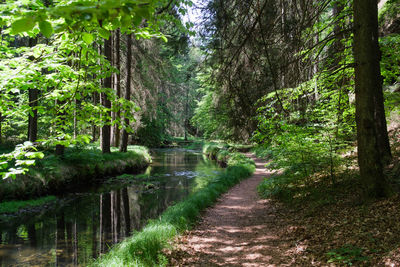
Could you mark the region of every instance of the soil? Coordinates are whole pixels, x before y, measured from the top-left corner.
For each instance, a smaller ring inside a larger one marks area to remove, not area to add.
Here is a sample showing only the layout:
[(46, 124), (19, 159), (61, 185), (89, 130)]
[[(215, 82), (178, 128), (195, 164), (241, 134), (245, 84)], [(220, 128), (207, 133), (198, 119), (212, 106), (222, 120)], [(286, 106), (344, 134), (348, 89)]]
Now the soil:
[[(389, 198), (373, 200), (366, 202), (360, 201), (362, 192), (356, 170), (345, 171), (343, 177), (339, 176), (335, 187), (328, 180), (322, 178), (311, 187), (303, 191), (292, 201), (287, 203), (270, 199), (260, 199), (256, 187), (265, 178), (273, 174), (264, 167), (266, 162), (248, 154), (255, 162), (257, 167), (253, 176), (243, 181), (221, 197), (214, 206), (205, 211), (200, 222), (194, 229), (179, 237), (171, 251), (166, 252), (171, 266), (351, 266), (400, 266), (400, 205), (400, 194), (396, 194)], [(400, 145), (393, 149), (397, 163), (400, 163)], [(396, 164), (390, 169), (396, 174), (400, 164)]]
[(243, 181), (221, 197), (215, 206), (208, 209), (202, 217), (201, 221), (195, 229), (180, 237), (176, 248), (172, 253), (170, 262), (172, 266), (284, 266), (293, 263), (292, 259), (285, 254), (292, 247), (287, 240), (280, 238), (280, 218), (274, 206), (267, 200), (258, 198), (257, 186), (264, 178), (273, 174), (264, 167), (268, 163), (250, 154), (245, 154), (256, 162), (256, 169), (253, 176)]

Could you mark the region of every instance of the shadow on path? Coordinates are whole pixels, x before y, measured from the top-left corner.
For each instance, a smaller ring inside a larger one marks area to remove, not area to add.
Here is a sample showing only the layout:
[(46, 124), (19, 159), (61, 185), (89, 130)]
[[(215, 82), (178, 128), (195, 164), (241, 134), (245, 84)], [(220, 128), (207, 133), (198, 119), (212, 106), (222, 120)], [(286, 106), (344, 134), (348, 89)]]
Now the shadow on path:
[(286, 252), (291, 248), (289, 240), (283, 240), (278, 236), (279, 228), (279, 222), (273, 207), (269, 202), (258, 197), (257, 186), (264, 178), (273, 174), (264, 167), (267, 162), (257, 158), (252, 153), (245, 154), (256, 162), (256, 169), (253, 176), (243, 181), (221, 196), (215, 205), (207, 210), (198, 226), (180, 239), (177, 250), (173, 252), (172, 266), (286, 266), (294, 264)]

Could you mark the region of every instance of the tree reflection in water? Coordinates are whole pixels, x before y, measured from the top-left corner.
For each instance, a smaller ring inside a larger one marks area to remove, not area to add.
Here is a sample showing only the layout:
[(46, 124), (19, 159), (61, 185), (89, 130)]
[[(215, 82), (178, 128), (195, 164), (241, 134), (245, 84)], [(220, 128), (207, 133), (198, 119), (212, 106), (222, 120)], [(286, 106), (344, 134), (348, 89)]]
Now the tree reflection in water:
[[(27, 266), (31, 265), (50, 266), (84, 266), (92, 259), (108, 251), (111, 246), (130, 235), (131, 231), (138, 230), (144, 226), (149, 219), (157, 217), (161, 213), (170, 205), (186, 197), (203, 178), (214, 174), (219, 168), (214, 164), (209, 162), (199, 153), (178, 149), (172, 150), (157, 150), (153, 156), (153, 163), (144, 179), (142, 174), (137, 182), (128, 185), (122, 182), (115, 182), (91, 192), (76, 194), (68, 197), (56, 205), (53, 209), (13, 218), (6, 222), (0, 224), (0, 266)], [(149, 183), (157, 185), (150, 189), (145, 185)]]

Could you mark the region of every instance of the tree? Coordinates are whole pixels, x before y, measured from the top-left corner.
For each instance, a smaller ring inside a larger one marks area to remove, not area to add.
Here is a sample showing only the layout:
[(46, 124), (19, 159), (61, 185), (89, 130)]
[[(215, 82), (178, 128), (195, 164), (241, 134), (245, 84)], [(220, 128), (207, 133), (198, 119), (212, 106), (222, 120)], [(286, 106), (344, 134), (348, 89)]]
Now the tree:
[[(170, 14), (179, 11), (184, 12), (183, 4), (187, 4), (186, 0), (171, 1), (167, 0), (150, 0), (142, 1), (126, 0), (116, 1), (108, 0), (100, 2), (96, 0), (80, 1), (25, 1), (9, 0), (0, 5), (0, 28), (2, 36), (0, 47), (3, 52), (0, 56), (0, 99), (0, 136), (10, 140), (22, 141), (25, 136), (28, 116), (28, 140), (38, 141), (46, 146), (56, 147), (56, 155), (63, 155), (64, 149), (73, 144), (84, 144), (90, 142), (90, 133), (95, 141), (96, 128), (102, 128), (101, 144), (103, 152), (110, 153), (110, 142), (109, 131), (113, 124), (115, 143), (118, 143), (118, 128), (124, 127), (129, 133), (138, 128), (139, 122), (132, 124), (146, 112), (150, 114), (154, 103), (146, 100), (157, 99), (158, 92), (165, 89), (158, 86), (162, 79), (160, 70), (168, 58), (161, 58), (160, 48), (161, 40), (166, 41), (166, 37), (159, 31), (167, 24), (177, 26), (183, 33), (185, 29), (179, 17)], [(120, 64), (125, 64), (127, 58), (119, 55), (119, 35), (133, 34), (136, 40), (132, 48), (133, 58), (146, 59), (134, 66), (135, 70), (130, 79), (135, 83), (135, 89), (144, 98), (133, 96), (134, 101), (122, 99), (119, 95), (119, 80), (124, 81), (126, 71), (122, 69), (121, 74), (113, 75)], [(26, 142), (26, 145), (16, 147), (16, 153), (1, 154), (0, 175), (4, 177), (15, 177), (15, 174), (23, 174), (26, 170), (25, 166), (13, 168), (13, 164), (7, 164), (17, 152), (20, 160), (26, 153), (30, 158), (23, 163), (29, 165), (33, 165), (32, 142)], [(116, 32), (115, 48), (117, 54), (113, 58), (109, 43), (111, 32)], [(36, 44), (31, 47), (24, 43), (30, 39), (38, 40)], [(101, 54), (94, 47), (103, 46), (104, 39), (106, 48)], [(110, 111), (115, 113), (115, 120), (110, 122)], [(40, 116), (40, 131), (37, 135), (37, 120)], [(140, 104), (144, 106), (142, 115), (138, 112)], [(119, 113), (129, 123), (125, 124), (119, 117)], [(146, 51), (143, 56), (141, 50), (144, 46)], [(113, 78), (117, 80), (113, 86), (111, 82)], [(154, 88), (160, 91), (149, 92)]]
[[(125, 94), (124, 96), (127, 101), (131, 100), (130, 99), (131, 93), (131, 89), (132, 63), (132, 38), (131, 34), (127, 34), (127, 56), (126, 67), (127, 73), (125, 89)], [(129, 133), (127, 129), (129, 126), (129, 120), (125, 115), (124, 122), (124, 128), (122, 132), (122, 138), (121, 142), (120, 149), (121, 152), (125, 152), (127, 151), (128, 139)]]
[(378, 9), (376, 0), (354, 0), (354, 47), (355, 69), (356, 116), (357, 130), (358, 154), (358, 161), (360, 169), (361, 178), (366, 189), (366, 193), (370, 196), (382, 197), (388, 195), (388, 188), (387, 181), (383, 173), (383, 169), (385, 161), (384, 154), (390, 153), (390, 146), (388, 149), (386, 123), (383, 110), (383, 103), (382, 80), (380, 70), (380, 53), (378, 41)]
[[(115, 53), (113, 53), (113, 65), (114, 63), (116, 70), (117, 68), (117, 73), (114, 73), (114, 90), (116, 91), (116, 95), (118, 99), (121, 97), (121, 91), (120, 58), (120, 32), (118, 29), (115, 31), (114, 38), (115, 38), (113, 43), (115, 48)], [(115, 147), (118, 147), (120, 142), (120, 131), (118, 125), (118, 123), (113, 123), (113, 125), (111, 131), (111, 145)], [(121, 113), (119, 109), (118, 110), (118, 111), (112, 113), (113, 121), (115, 120), (119, 121), (120, 119)]]
[[(28, 120), (28, 130), (27, 137), (28, 141), (33, 142), (35, 142), (37, 138), (38, 124), (38, 115), (36, 107), (38, 106), (38, 94), (39, 92), (37, 88), (31, 88), (29, 89), (28, 90), (28, 96), (30, 111), (29, 109)], [(33, 47), (37, 41), (33, 38), (29, 38), (29, 47)]]
[[(111, 111), (110, 112), (111, 106), (111, 101), (109, 100), (106, 92), (102, 92), (101, 95), (101, 104), (103, 105), (105, 112), (103, 112), (103, 113), (105, 117), (104, 124), (101, 129), (101, 148), (103, 153), (111, 153), (110, 147), (111, 127), (110, 123)], [(106, 59), (110, 62), (111, 62), (112, 51), (111, 40), (112, 39), (106, 39), (104, 42), (104, 54)], [(112, 77), (111, 75), (107, 75), (107, 76), (104, 80), (104, 86), (106, 91), (112, 87)]]

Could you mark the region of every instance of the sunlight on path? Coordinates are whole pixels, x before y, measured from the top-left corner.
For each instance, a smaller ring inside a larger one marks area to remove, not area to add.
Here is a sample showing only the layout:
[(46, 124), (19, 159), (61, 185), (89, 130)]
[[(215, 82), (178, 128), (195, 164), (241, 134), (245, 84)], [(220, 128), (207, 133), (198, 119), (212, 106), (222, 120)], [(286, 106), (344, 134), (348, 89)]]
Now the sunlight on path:
[(258, 197), (257, 190), (257, 185), (261, 182), (263, 178), (272, 175), (265, 167), (266, 162), (257, 158), (252, 154), (245, 154), (254, 160), (257, 168), (253, 176), (232, 188), (229, 192), (223, 195), (215, 205), (207, 210), (198, 226), (181, 239), (178, 249), (181, 253), (181, 259), (178, 259), (178, 263), (173, 263), (173, 266), (286, 266), (291, 264), (290, 257), (283, 257), (289, 246), (285, 240), (280, 240), (277, 234), (279, 227), (278, 221), (275, 217), (274, 210), (267, 200), (263, 200)]

